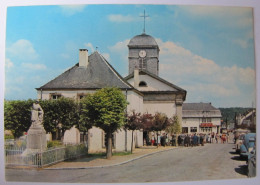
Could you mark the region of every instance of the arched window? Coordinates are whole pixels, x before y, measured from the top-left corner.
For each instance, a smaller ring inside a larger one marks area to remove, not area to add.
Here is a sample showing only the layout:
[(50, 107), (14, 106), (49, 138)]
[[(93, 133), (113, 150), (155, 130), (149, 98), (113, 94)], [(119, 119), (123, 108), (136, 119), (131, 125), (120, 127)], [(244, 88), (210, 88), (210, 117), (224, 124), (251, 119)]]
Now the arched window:
[(142, 81), (139, 83), (139, 87), (146, 87), (147, 86), (146, 82)]

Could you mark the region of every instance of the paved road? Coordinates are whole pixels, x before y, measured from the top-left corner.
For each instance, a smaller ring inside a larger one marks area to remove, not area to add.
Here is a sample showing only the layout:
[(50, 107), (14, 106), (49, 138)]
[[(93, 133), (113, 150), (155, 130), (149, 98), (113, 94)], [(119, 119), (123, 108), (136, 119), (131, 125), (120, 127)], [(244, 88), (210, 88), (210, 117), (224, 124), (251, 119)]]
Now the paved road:
[(242, 178), (246, 178), (246, 162), (239, 160), (239, 156), (234, 153), (233, 144), (208, 144), (204, 146), (185, 148), (180, 148), (156, 154), (122, 165), (113, 167), (93, 169), (63, 170), (24, 170), (6, 169), (6, 181), (25, 181), (30, 182), (34, 181), (41, 182), (89, 182), (87, 183), (95, 182), (99, 183), (128, 182), (163, 182), (205, 180)]

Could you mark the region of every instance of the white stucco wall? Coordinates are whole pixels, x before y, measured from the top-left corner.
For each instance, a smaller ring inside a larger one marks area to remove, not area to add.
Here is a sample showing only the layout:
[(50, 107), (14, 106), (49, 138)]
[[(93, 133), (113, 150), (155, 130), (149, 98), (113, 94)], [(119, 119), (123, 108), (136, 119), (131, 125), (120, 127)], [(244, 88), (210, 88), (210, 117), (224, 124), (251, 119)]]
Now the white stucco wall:
[(136, 130), (135, 137), (135, 141), (136, 141), (135, 143), (135, 147), (142, 147), (143, 145), (143, 132), (139, 130)]
[(125, 151), (125, 134), (126, 134), (124, 129), (119, 129), (116, 133), (115, 149), (115, 151)]
[[(174, 91), (177, 89), (173, 89), (175, 88), (169, 86), (164, 83), (163, 83), (160, 81), (147, 75), (139, 75), (139, 82), (143, 81), (146, 82), (147, 86), (148, 87), (138, 87), (137, 89), (141, 91), (160, 91), (158, 90), (163, 91)], [(134, 78), (132, 78), (128, 80), (128, 84), (129, 83), (134, 86)]]
[(64, 136), (63, 143), (70, 144), (79, 144), (80, 142), (80, 133), (78, 129), (74, 126), (69, 130), (66, 130), (64, 134)]
[(144, 102), (144, 106), (143, 111), (146, 112), (150, 113), (151, 114), (155, 114), (157, 112), (165, 113), (167, 116), (167, 117), (171, 118), (174, 115), (176, 115), (176, 106), (174, 102), (161, 102), (155, 101), (157, 102), (148, 101), (150, 102)]
[(92, 127), (92, 128), (88, 130), (88, 151), (89, 153), (100, 152), (104, 151), (104, 149), (102, 147), (102, 130), (96, 127)]
[(133, 111), (142, 113), (143, 111), (143, 97), (139, 94), (133, 91), (128, 91), (127, 94), (127, 100), (129, 103), (127, 106), (127, 112), (129, 113)]
[[(192, 133), (190, 131), (190, 127), (197, 127), (197, 133), (203, 133), (203, 132), (200, 127), (200, 125), (202, 122), (202, 118), (188, 118), (186, 117), (182, 119), (182, 127), (188, 127), (188, 133)], [(219, 126), (220, 128), (221, 122), (221, 118), (211, 118), (211, 122), (209, 122), (216, 126)], [(212, 127), (212, 132), (217, 132), (217, 127)]]

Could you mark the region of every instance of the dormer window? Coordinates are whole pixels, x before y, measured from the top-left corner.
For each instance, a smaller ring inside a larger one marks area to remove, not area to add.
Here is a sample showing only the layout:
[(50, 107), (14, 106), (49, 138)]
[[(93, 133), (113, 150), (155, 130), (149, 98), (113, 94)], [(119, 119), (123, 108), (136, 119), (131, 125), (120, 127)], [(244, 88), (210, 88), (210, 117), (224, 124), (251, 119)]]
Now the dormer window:
[(142, 81), (139, 83), (139, 87), (147, 87), (147, 86), (146, 82)]

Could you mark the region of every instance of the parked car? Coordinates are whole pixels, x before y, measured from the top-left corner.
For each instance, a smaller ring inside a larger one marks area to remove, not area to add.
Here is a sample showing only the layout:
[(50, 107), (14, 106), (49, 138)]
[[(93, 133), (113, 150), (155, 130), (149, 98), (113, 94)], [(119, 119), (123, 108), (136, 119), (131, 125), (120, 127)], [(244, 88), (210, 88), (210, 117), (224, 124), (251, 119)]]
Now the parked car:
[(245, 138), (245, 134), (241, 134), (236, 140), (235, 142), (236, 152), (237, 153), (239, 154), (240, 152), (240, 146), (242, 145)]
[(248, 177), (255, 177), (256, 175), (256, 148), (254, 147), (252, 151), (249, 153), (248, 160)]
[(255, 146), (256, 136), (256, 134), (254, 133), (249, 133), (245, 135), (245, 138), (243, 143), (240, 147), (240, 157), (248, 160), (249, 153), (252, 151)]
[(238, 129), (234, 131), (234, 143), (236, 143), (236, 141), (239, 137), (241, 134), (245, 134), (250, 133), (250, 131), (246, 129)]

